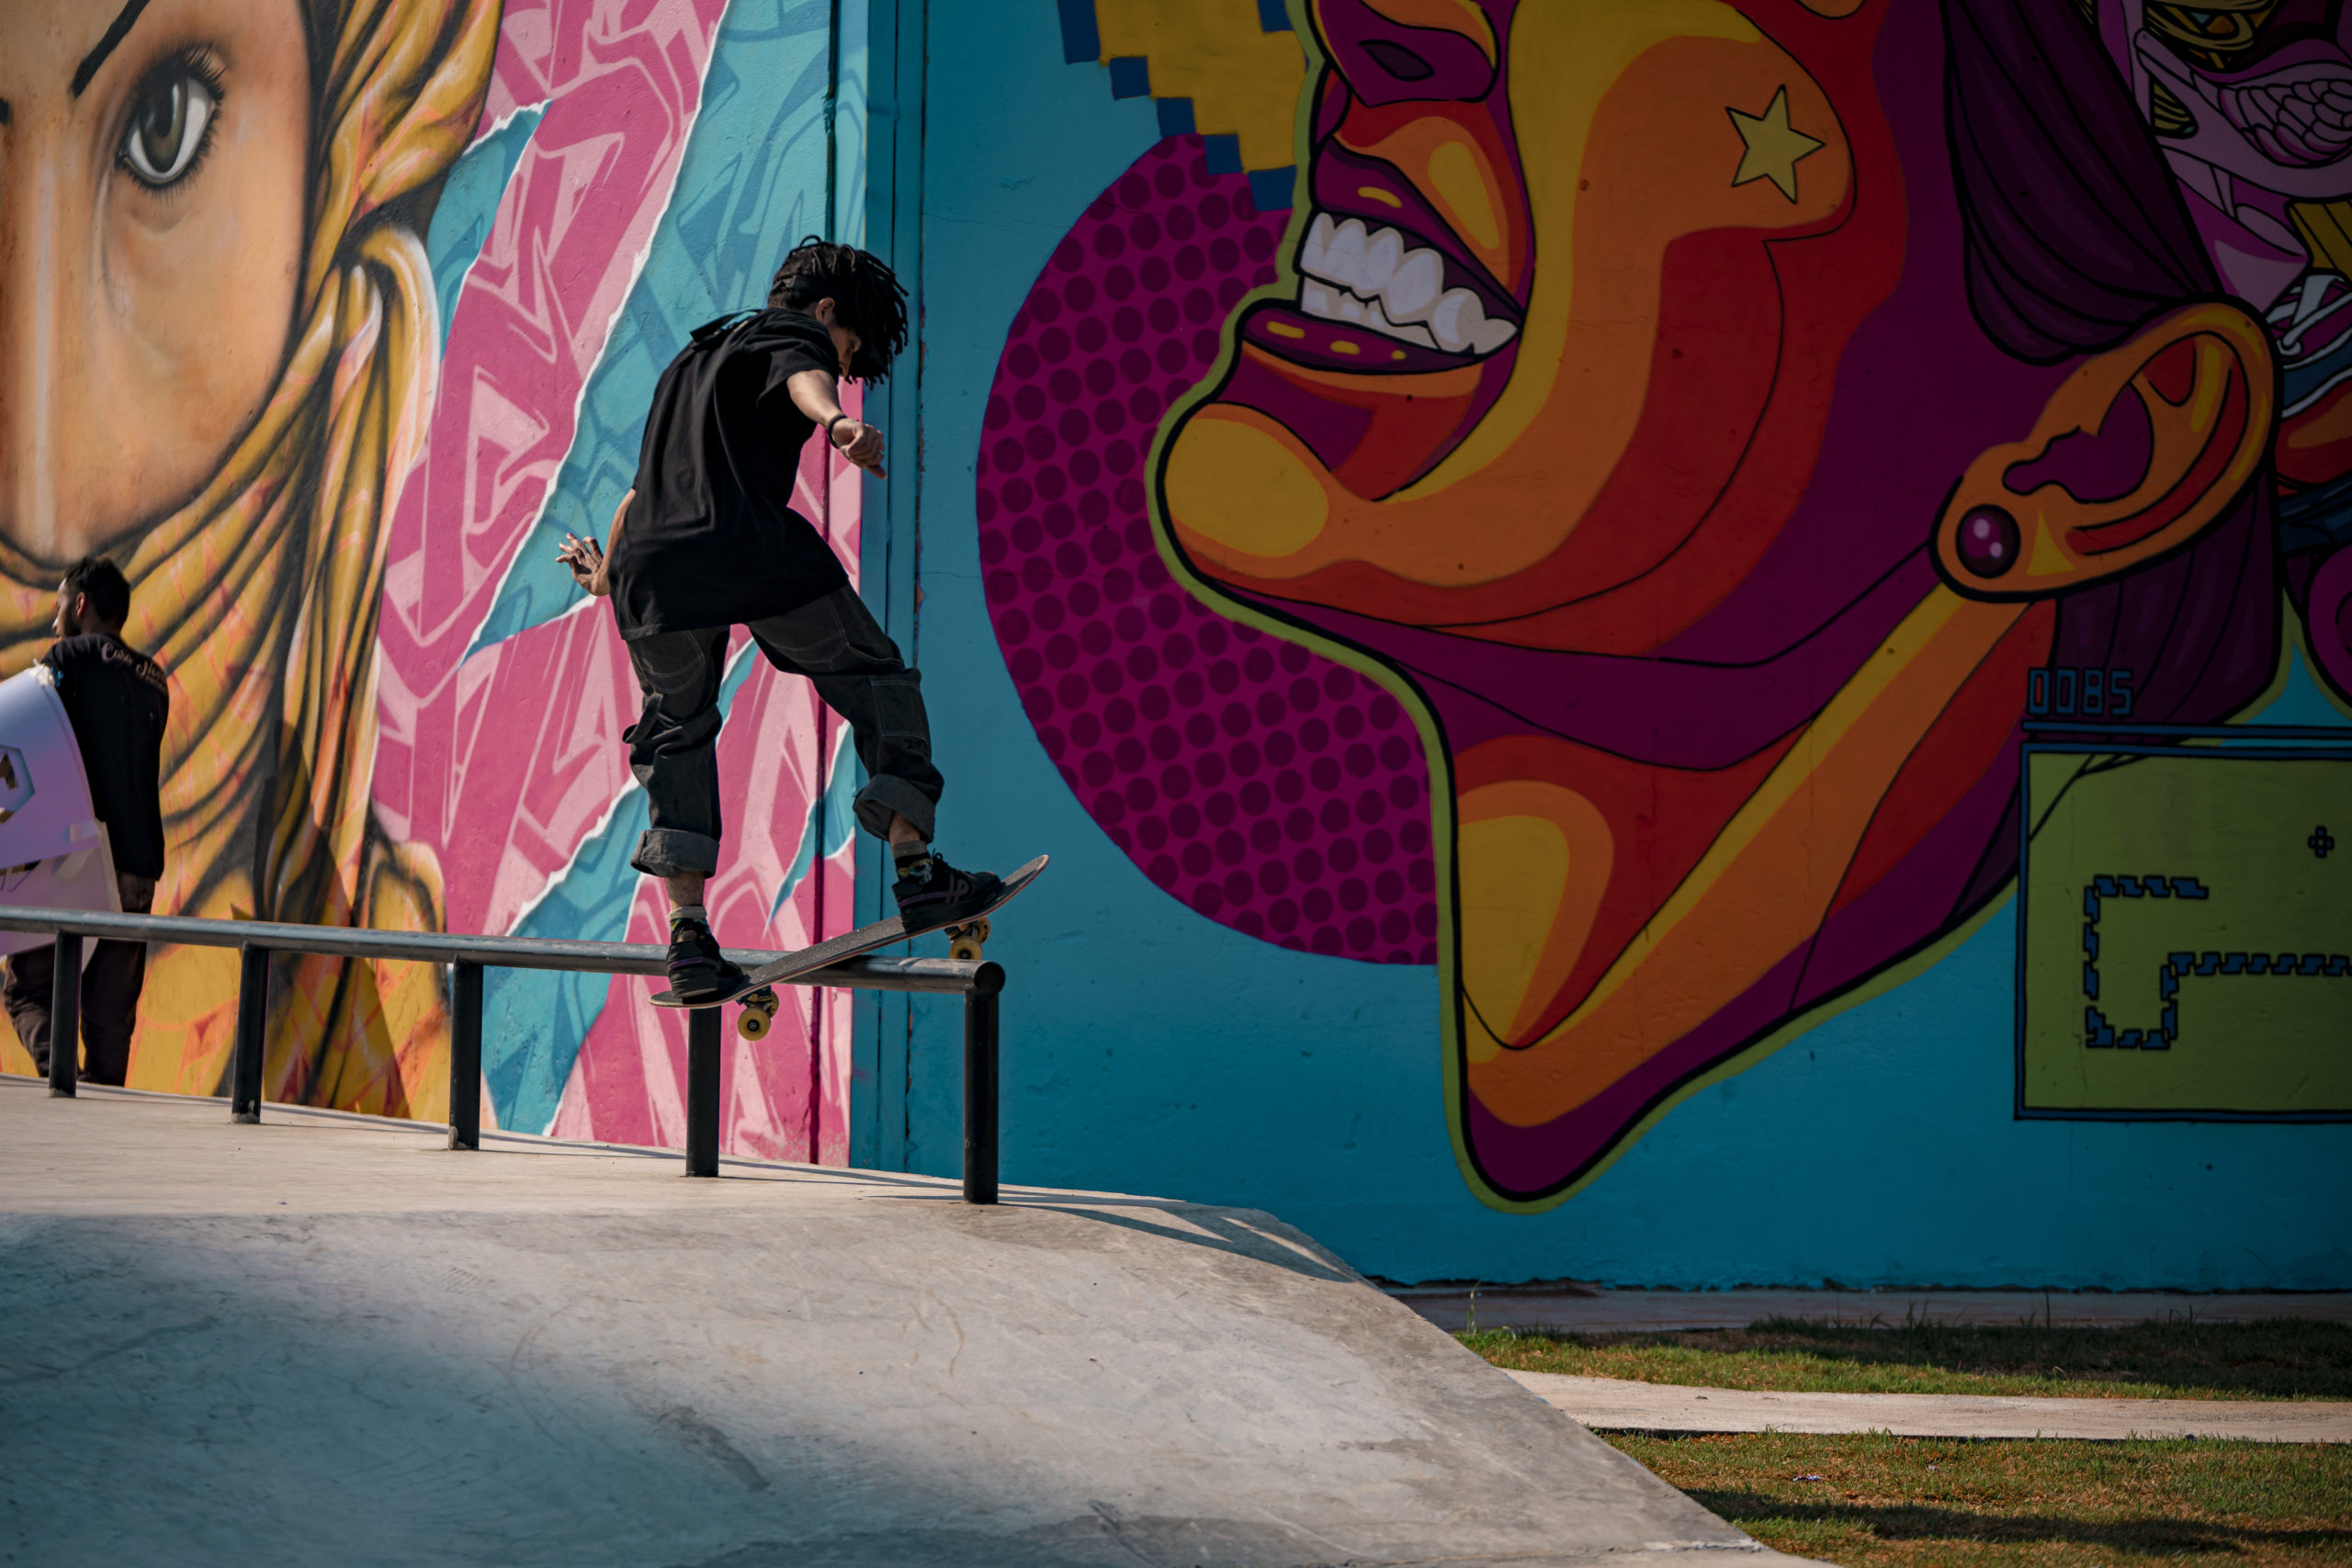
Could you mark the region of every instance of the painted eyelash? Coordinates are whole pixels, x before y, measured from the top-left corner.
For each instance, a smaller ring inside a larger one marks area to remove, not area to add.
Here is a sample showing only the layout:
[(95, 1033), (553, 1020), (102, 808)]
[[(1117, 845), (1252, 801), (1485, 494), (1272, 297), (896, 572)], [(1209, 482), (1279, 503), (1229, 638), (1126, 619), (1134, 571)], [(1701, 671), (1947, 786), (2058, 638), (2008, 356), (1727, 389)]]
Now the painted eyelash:
[(213, 111), (203, 130), (198, 145), (186, 168), (166, 186), (152, 186), (131, 164), (125, 146), (130, 128), (128, 123), (118, 136), (114, 163), (152, 196), (168, 199), (188, 186), (209, 160), (216, 139), (220, 111), (228, 97), (223, 62), (209, 45), (198, 44), (184, 47), (156, 62), (141, 77), (130, 100), (134, 110), (152, 89), (165, 88), (177, 80), (191, 79), (203, 87), (213, 101)]
[(225, 67), (219, 57), (208, 45), (194, 45), (185, 49), (164, 62), (164, 70), (179, 71), (194, 77), (212, 95), (217, 104), (226, 102)]

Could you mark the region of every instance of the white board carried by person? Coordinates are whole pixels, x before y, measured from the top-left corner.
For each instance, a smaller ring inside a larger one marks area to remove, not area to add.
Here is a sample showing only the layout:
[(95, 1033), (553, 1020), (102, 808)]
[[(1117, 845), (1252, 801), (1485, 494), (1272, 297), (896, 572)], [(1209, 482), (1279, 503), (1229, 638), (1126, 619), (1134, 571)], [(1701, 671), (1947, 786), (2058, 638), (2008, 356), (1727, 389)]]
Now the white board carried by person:
[[(72, 562), (60, 583), (52, 643), (31, 670), (0, 684), (0, 903), (59, 909), (144, 913), (151, 910), (165, 861), (166, 835), (161, 803), (162, 750), (170, 711), (170, 678), (155, 660), (124, 641), (132, 590), (114, 562), (94, 555)], [(126, 1083), (148, 953), (145, 942), (105, 939), (84, 945), (73, 1034), (64, 1043), (73, 1076), (106, 1085)], [(52, 943), (39, 932), (0, 940), (6, 961), (0, 1004), (38, 1071), (50, 1072), (51, 1012), (60, 998)]]
[[(0, 682), (0, 904), (82, 912), (120, 912), (117, 878), (106, 826), (97, 820), (79, 746), (50, 667), (40, 665)], [(0, 955), (48, 945), (52, 938), (38, 932), (0, 932)]]

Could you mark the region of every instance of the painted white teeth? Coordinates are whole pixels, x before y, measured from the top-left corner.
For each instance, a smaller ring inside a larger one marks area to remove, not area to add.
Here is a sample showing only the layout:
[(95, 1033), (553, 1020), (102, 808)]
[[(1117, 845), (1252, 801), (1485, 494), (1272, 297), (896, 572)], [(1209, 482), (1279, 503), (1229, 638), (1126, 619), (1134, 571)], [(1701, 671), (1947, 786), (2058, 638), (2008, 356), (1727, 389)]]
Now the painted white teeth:
[(1320, 276), (1329, 276), (1328, 251), (1337, 226), (1328, 213), (1318, 213), (1316, 218), (1303, 244), (1298, 265), (1300, 271)]
[(1395, 229), (1383, 229), (1371, 237), (1359, 269), (1358, 292), (1368, 298), (1383, 292), (1388, 287), (1401, 262), (1404, 251), (1401, 236)]
[(1378, 303), (1374, 302), (1370, 308), (1369, 324), (1389, 335), (1427, 347), (1435, 348), (1437, 344), (1426, 327), (1412, 323), (1396, 323), (1386, 318)]
[(1486, 319), (1479, 297), (1466, 288), (1446, 290), (1430, 311), (1427, 322), (1439, 345), (1450, 352), (1488, 354), (1508, 343), (1516, 331), (1510, 322)]
[(1423, 320), (1442, 291), (1443, 267), (1435, 252), (1419, 247), (1409, 254), (1389, 279), (1384, 293), (1384, 305), (1392, 319), (1410, 321)]
[(1430, 246), (1408, 248), (1399, 231), (1385, 227), (1372, 232), (1356, 218), (1336, 222), (1329, 213), (1317, 213), (1301, 244), (1296, 265), (1302, 276), (1300, 307), (1306, 314), (1372, 328), (1394, 338), (1457, 354), (1490, 355), (1516, 335), (1512, 322), (1487, 319), (1479, 296), (1466, 288), (1443, 289), (1444, 261)]
[[(1436, 342), (1425, 327), (1417, 324), (1395, 322), (1385, 314), (1380, 301), (1375, 299), (1364, 304), (1362, 323), (1386, 335), (1428, 347), (1437, 347)], [(1354, 316), (1347, 316), (1347, 320), (1355, 320)]]
[(1364, 227), (1360, 221), (1351, 220), (1340, 225), (1328, 249), (1326, 276), (1351, 290), (1357, 289), (1363, 278), (1366, 237)]
[(1469, 334), (1462, 330), (1465, 305), (1475, 310), (1478, 302), (1465, 290), (1454, 289), (1441, 297), (1428, 317), (1428, 327), (1442, 344), (1467, 344)]
[(1466, 289), (1457, 288), (1444, 292), (1429, 314), (1428, 326), (1440, 344), (1457, 352), (1471, 344), (1477, 327), (1483, 323), (1483, 309), (1476, 295)]

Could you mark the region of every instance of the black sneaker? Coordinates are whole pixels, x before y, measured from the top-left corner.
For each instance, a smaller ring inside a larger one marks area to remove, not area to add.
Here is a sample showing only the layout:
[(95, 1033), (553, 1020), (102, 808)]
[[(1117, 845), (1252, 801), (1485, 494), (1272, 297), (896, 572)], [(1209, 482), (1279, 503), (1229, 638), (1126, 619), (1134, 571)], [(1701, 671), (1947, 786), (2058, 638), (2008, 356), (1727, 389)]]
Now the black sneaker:
[(1002, 879), (992, 873), (962, 871), (953, 867), (934, 851), (923, 861), (913, 863), (912, 869), (921, 874), (927, 866), (927, 874), (901, 874), (894, 885), (894, 897), (904, 923), (910, 928), (921, 929), (957, 923), (985, 911), (1001, 894)]
[(673, 918), (671, 924), (671, 940), (667, 958), (667, 969), (673, 996), (681, 1002), (689, 1003), (724, 997), (748, 978), (740, 966), (726, 959), (707, 925), (697, 919)]

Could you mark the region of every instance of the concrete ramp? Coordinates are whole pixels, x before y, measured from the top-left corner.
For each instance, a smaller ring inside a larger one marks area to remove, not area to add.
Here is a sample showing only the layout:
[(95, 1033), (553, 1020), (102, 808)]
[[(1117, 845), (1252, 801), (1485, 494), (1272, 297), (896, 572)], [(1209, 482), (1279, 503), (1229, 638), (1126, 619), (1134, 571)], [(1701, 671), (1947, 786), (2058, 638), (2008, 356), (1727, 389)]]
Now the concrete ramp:
[(0, 1079), (0, 1534), (19, 1563), (641, 1565), (645, 1568), (1113, 1568), (1445, 1562), (1452, 1567), (1778, 1559), (1366, 1284), (1306, 1237), (1262, 1213), (1124, 1196), (1010, 1189), (1001, 1208), (969, 1209), (944, 1180), (729, 1161), (720, 1180), (686, 1180), (675, 1157), (506, 1137), (478, 1154), (447, 1152), (437, 1127), (271, 1108), (262, 1126), (232, 1127), (221, 1103), (96, 1090), (63, 1102), (29, 1079)]

